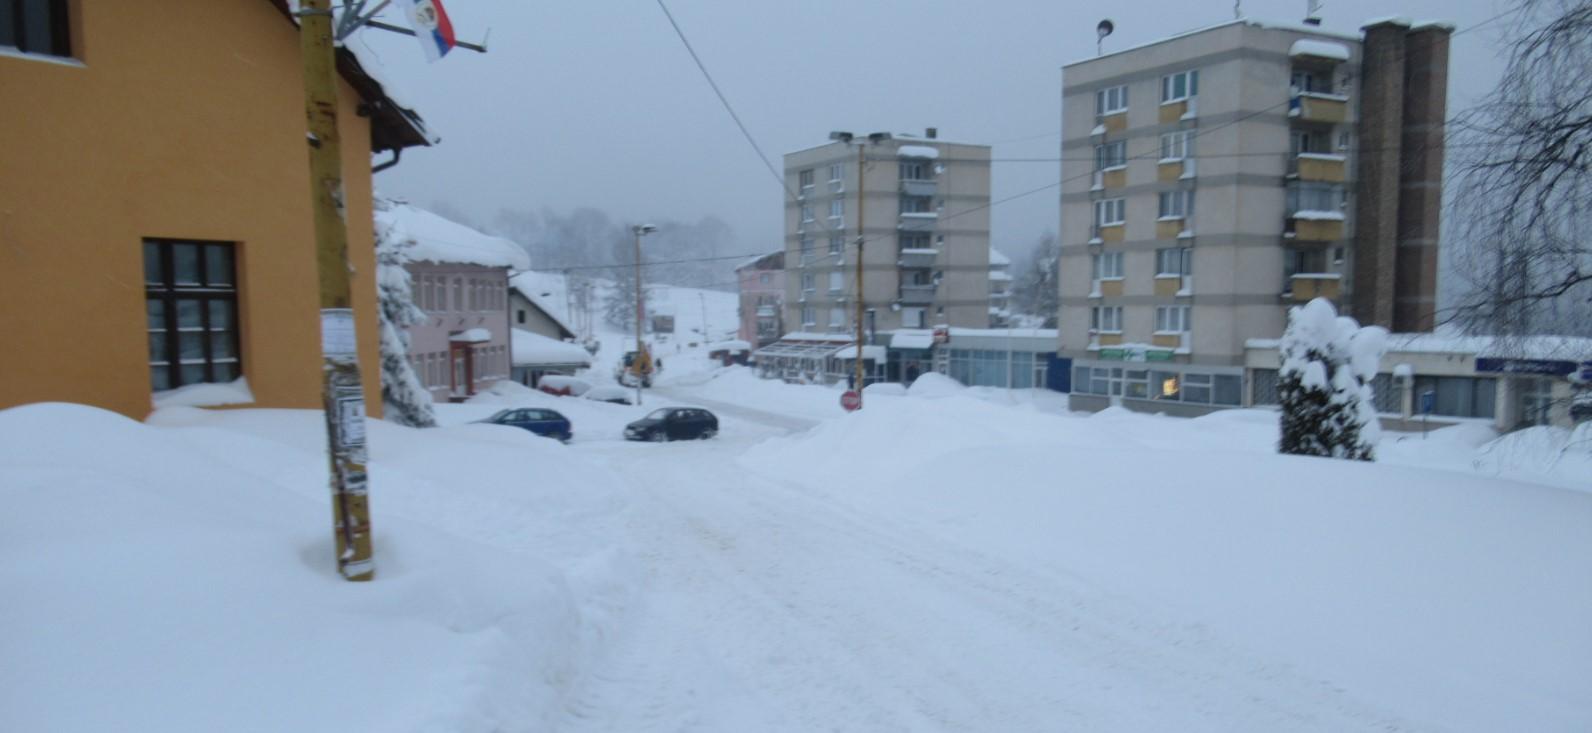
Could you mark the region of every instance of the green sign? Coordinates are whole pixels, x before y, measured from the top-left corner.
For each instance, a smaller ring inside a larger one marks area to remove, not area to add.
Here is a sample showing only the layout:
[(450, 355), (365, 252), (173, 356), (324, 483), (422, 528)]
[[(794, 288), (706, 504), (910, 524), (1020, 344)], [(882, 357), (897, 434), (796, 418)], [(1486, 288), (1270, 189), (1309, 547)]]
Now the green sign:
[(1151, 361), (1166, 362), (1172, 360), (1174, 351), (1168, 350), (1147, 350), (1145, 353), (1145, 361)]
[(1099, 352), (1099, 360), (1112, 360), (1119, 361), (1124, 359), (1125, 351), (1122, 349), (1113, 348), (1111, 349), (1101, 349)]

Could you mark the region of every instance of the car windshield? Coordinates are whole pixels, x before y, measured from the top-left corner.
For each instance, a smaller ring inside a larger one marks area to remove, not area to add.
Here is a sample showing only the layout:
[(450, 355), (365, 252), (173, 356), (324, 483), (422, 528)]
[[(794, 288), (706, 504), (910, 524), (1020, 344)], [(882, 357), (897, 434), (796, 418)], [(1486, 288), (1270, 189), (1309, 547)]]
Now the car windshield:
[(494, 422), (501, 422), (509, 419), (516, 410), (510, 409), (506, 409), (498, 412), (491, 416), (487, 421)]
[(673, 412), (672, 408), (663, 408), (654, 411), (647, 416), (647, 419), (664, 420)]

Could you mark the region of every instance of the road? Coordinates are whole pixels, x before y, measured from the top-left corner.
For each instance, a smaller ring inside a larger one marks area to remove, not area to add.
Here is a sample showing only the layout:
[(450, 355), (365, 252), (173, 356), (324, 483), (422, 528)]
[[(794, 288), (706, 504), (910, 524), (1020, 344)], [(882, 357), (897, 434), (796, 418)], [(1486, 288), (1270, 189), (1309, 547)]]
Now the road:
[(749, 471), (736, 460), (751, 444), (808, 422), (700, 400), (678, 391), (669, 399), (703, 405), (733, 418), (738, 426), (714, 441), (658, 445), (597, 442), (580, 446), (616, 468), (635, 487), (634, 533), (641, 547), (648, 586), (592, 669), (575, 683), (561, 728), (568, 731), (1056, 731), (1408, 730), (1404, 725), (1348, 699), (1328, 683), (1298, 677), (1282, 664), (1250, 657), (1197, 628), (1165, 623), (1125, 600), (1078, 580), (992, 557), (888, 516), (862, 515), (796, 486)]

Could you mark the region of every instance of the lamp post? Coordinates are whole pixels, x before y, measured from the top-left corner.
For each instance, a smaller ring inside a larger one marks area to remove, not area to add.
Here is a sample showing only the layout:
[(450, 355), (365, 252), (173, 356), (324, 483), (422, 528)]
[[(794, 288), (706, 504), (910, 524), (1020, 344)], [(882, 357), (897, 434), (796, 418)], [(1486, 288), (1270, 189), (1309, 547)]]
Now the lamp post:
[[(889, 132), (876, 132), (868, 135), (865, 143), (857, 140), (857, 198), (856, 277), (854, 376), (854, 385), (858, 396), (857, 409), (861, 409), (861, 397), (865, 384), (865, 373), (863, 365), (864, 323), (865, 317), (864, 279), (863, 274), (865, 237), (864, 233), (865, 211), (865, 200), (864, 196), (865, 182), (866, 144), (877, 145), (893, 137)], [(855, 136), (851, 132), (837, 131), (830, 133), (830, 139), (848, 145), (854, 145)]]
[[(631, 364), (634, 374), (636, 389), (636, 403), (639, 407), (642, 403), (642, 360), (646, 355), (643, 338), (644, 297), (642, 283), (642, 261), (641, 238), (657, 230), (655, 226), (648, 224), (631, 226), (634, 236), (636, 319), (636, 353)], [(650, 368), (650, 357), (647, 364)]]

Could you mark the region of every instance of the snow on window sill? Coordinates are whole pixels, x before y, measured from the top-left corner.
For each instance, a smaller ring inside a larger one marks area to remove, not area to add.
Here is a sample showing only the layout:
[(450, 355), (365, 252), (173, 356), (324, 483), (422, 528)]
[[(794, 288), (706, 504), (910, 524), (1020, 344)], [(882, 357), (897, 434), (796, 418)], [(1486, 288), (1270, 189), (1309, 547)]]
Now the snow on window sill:
[(1170, 157), (1168, 158), (1162, 158), (1157, 161), (1159, 165), (1165, 165), (1177, 163), (1182, 163), (1185, 159), (1182, 157)]
[(1093, 245), (1098, 245), (1103, 244), (1103, 240), (1098, 237), (1094, 237), (1089, 240), (1086, 244)]
[(1157, 218), (1157, 222), (1177, 221), (1181, 221), (1185, 219), (1186, 215), (1171, 215), (1167, 216), (1162, 216)]
[(25, 52), (13, 46), (6, 46), (0, 45), (0, 57), (19, 59), (76, 68), (86, 68), (86, 64), (75, 58), (30, 52)]
[(1154, 279), (1179, 279), (1183, 276), (1179, 273), (1157, 273)]
[(1191, 229), (1184, 229), (1178, 233), (1177, 238), (1180, 239), (1189, 239), (1195, 236)]
[(1127, 166), (1124, 162), (1123, 164), (1115, 165), (1102, 168), (1100, 172), (1104, 173), (1108, 172), (1123, 171), (1127, 169)]
[(1165, 100), (1159, 103), (1161, 106), (1165, 106), (1188, 101), (1192, 95)]
[(174, 389), (152, 393), (152, 406), (157, 409), (173, 407), (207, 407), (252, 404), (255, 400), (244, 376), (227, 383), (200, 383), (187, 385)]

